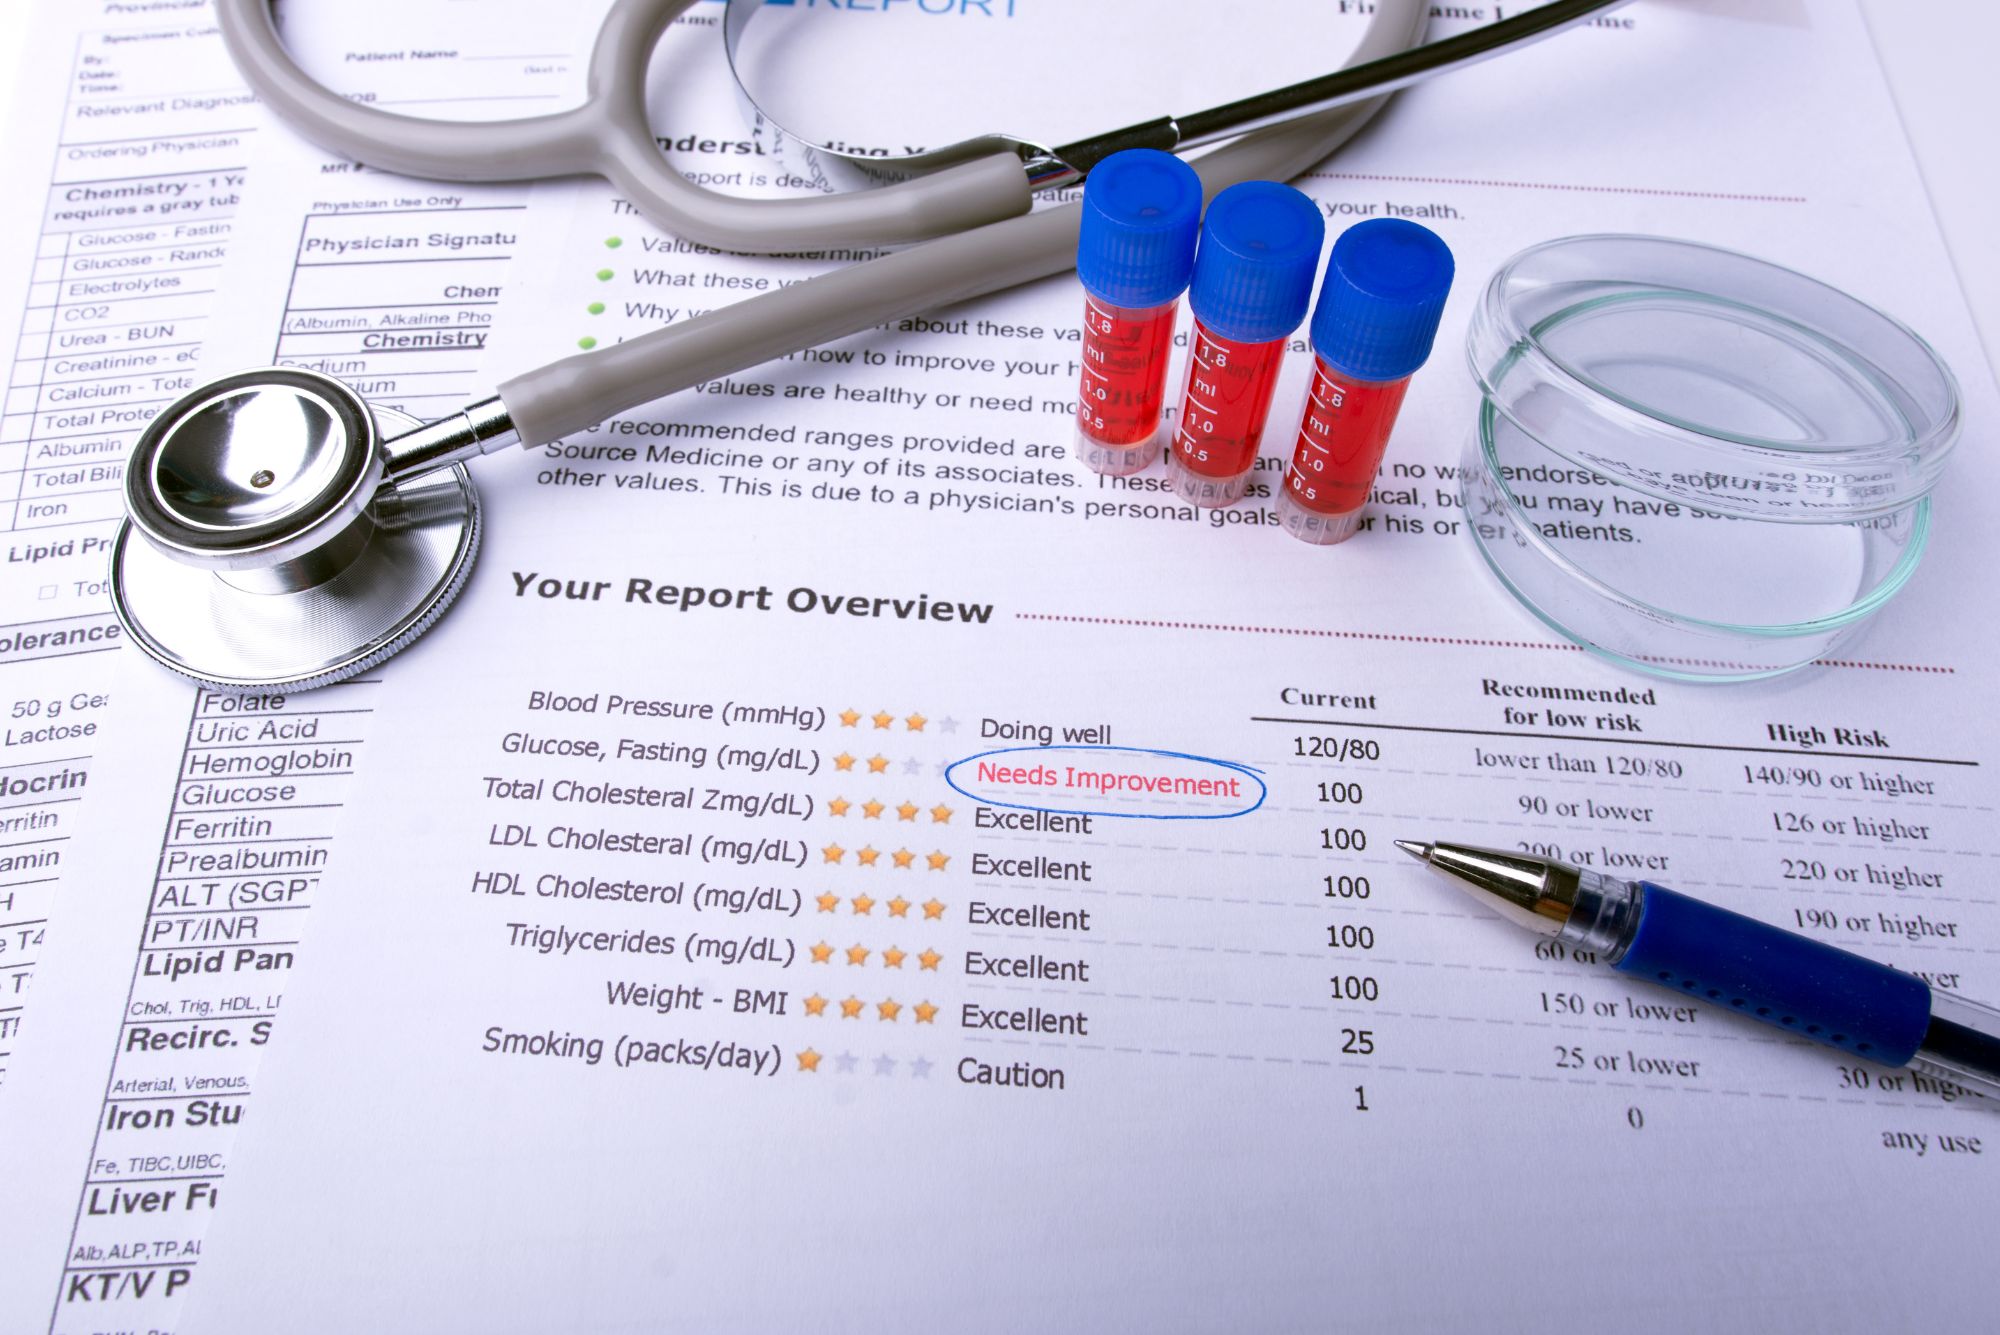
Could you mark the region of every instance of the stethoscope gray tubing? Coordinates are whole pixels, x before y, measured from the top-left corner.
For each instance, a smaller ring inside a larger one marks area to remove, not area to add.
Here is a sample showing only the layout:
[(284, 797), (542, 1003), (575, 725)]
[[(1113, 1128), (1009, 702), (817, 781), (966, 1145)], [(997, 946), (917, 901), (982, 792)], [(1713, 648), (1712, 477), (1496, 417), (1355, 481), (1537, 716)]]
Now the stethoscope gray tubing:
[(573, 108), (543, 116), (484, 122), (455, 122), (403, 115), (355, 102), (330, 91), (299, 68), (284, 48), (266, 0), (216, 0), (216, 15), (224, 42), (247, 83), (279, 118), (324, 148), (386, 171), (426, 179), (477, 182), (523, 181), (600, 174), (649, 219), (688, 240), (738, 252), (765, 253), (909, 243), (1021, 214), (1032, 200), (1018, 157), (1002, 152), (906, 183), (852, 194), (771, 200), (738, 198), (693, 185), (666, 164), (646, 117), (646, 75), (656, 43), (674, 20), (700, 0), (618, 0), (606, 14), (589, 58), (586, 101)]
[[(508, 122), (448, 123), (398, 115), (339, 98), (305, 76), (281, 49), (263, 0), (218, 0), (223, 33), (253, 89), (284, 118), (306, 115), (305, 130), (317, 142), (386, 170), (459, 179), (520, 179), (603, 167), (622, 191), (643, 174), (678, 182), (678, 189), (647, 190), (635, 203), (673, 201), (661, 224), (704, 244), (741, 248), (730, 232), (750, 219), (752, 249), (815, 249), (836, 243), (824, 227), (846, 225), (857, 244), (884, 242), (882, 201), (898, 199), (893, 217), (942, 228), (948, 207), (975, 221), (968, 229), (731, 305), (617, 344), (536, 368), (499, 385), (502, 414), (489, 404), (389, 450), (391, 478), (513, 444), (544, 445), (633, 407), (775, 357), (903, 317), (1064, 271), (1072, 266), (1080, 208), (1074, 204), (976, 226), (993, 211), (1024, 208), (1028, 195), (1018, 160), (1003, 153), (976, 171), (981, 182), (1008, 178), (1007, 200), (985, 184), (962, 195), (965, 167), (854, 195), (763, 202), (721, 196), (681, 180), (665, 166), (644, 116), (643, 78), (653, 39), (694, 0), (618, 0), (591, 56), (591, 102), (568, 113)], [(1241, 180), (1292, 177), (1346, 141), (1385, 99), (1374, 99), (1256, 132), (1207, 153), (1194, 164), (1210, 193)], [(1383, 0), (1349, 63), (1357, 64), (1407, 49), (1421, 40), (1428, 14), (1420, 0)], [(812, 219), (799, 236), (766, 221), (774, 210)]]
[[(1004, 132), (892, 156), (816, 143), (785, 129), (756, 103), (743, 77), (742, 39), (765, 0), (728, 0), (722, 24), (724, 45), (742, 102), (760, 139), (807, 179), (860, 181), (877, 188), (783, 200), (746, 200), (697, 187), (672, 169), (658, 148), (646, 114), (647, 71), (659, 38), (695, 0), (618, 0), (607, 13), (589, 59), (586, 100), (577, 107), (543, 116), (477, 123), (443, 122), (395, 113), (335, 95), (301, 70), (285, 50), (265, 0), (216, 0), (223, 39), (248, 82), (278, 115), (318, 144), (386, 171), (440, 180), (503, 181), (598, 173), (653, 222), (687, 239), (742, 253), (776, 253), (834, 247), (906, 244), (1026, 212), (1033, 190), (1077, 181), (1107, 153), (1137, 145), (1178, 152), (1388, 92), (1561, 31), (1626, 0), (1555, 0), (1420, 48), (1412, 41), (1348, 61), (1341, 70), (1196, 113), (1164, 116), (1052, 148)], [(1376, 13), (1369, 29), (1402, 27), (1392, 16)]]
[[(652, 221), (686, 238), (730, 250), (771, 252), (892, 243), (942, 233), (937, 239), (518, 376), (500, 385), (498, 396), (418, 437), (389, 444), (390, 479), (515, 444), (539, 445), (680, 389), (898, 317), (968, 299), (1070, 268), (1079, 211), (1074, 205), (1016, 218), (1030, 198), (1020, 160), (1006, 152), (879, 189), (801, 199), (751, 200), (722, 195), (687, 182), (665, 162), (646, 118), (645, 78), (653, 47), (670, 22), (697, 0), (616, 0), (591, 53), (586, 103), (548, 116), (493, 122), (438, 122), (373, 108), (333, 94), (303, 73), (282, 48), (265, 0), (217, 0), (223, 35), (253, 89), (276, 111), (319, 143), (384, 170), (449, 179), (517, 180), (599, 171)], [(1210, 193), (1238, 180), (1288, 178), (1342, 144), (1383, 100), (1378, 97), (1256, 131), (1208, 153), (1195, 163)], [(1429, 8), (1415, 0), (1382, 0), (1346, 69), (1398, 56), (1420, 45)], [(1547, 35), (1608, 5), (1564, 0), (1529, 38)], [(1488, 37), (1428, 69), (1433, 73), (1482, 59), (1503, 47)], [(1392, 70), (1392, 87), (1421, 76), (1415, 68)]]
[[(112, 596), (122, 622), (142, 649), (181, 674), (230, 689), (307, 688), (354, 676), (414, 641), (448, 608), (465, 582), (481, 537), (480, 504), (462, 463), (509, 444), (546, 445), (631, 408), (791, 352), (1072, 268), (1081, 206), (1071, 203), (960, 230), (511, 377), (490, 397), (429, 425), (374, 407), (332, 378), (284, 367), (224, 377), (170, 405), (141, 436), (127, 469), (128, 519), (113, 543)], [(899, 226), (921, 231), (1026, 203), (1022, 165), (1012, 154), (852, 196), (773, 201), (729, 199), (684, 182), (665, 162), (644, 119), (643, 79), (654, 39), (692, 0), (616, 0), (590, 62), (591, 100), (576, 110), (526, 120), (474, 123), (430, 122), (348, 102), (311, 82), (281, 49), (263, 0), (217, 0), (224, 33), (253, 91), (324, 145), (380, 168), (452, 179), (519, 179), (599, 170), (657, 223), (728, 248), (801, 249), (831, 245), (824, 218), (842, 218), (854, 242), (880, 243)], [(1386, 100), (1386, 94), (1247, 133), (1193, 160), (1208, 195), (1242, 180), (1292, 178), (1346, 142)], [(1403, 52), (1421, 43), (1429, 8), (1422, 0), (1380, 0), (1350, 66)], [(728, 229), (748, 217), (754, 237), (734, 239)], [(964, 182), (1000, 180), (1005, 166), (1006, 192)]]

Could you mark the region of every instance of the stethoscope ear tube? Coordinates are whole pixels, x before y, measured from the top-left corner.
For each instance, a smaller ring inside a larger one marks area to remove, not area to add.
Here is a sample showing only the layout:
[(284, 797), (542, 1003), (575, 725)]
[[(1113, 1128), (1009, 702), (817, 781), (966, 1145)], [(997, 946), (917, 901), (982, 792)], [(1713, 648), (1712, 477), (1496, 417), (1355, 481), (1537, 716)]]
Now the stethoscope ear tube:
[[(684, 237), (736, 251), (780, 251), (938, 239), (734, 305), (582, 357), (571, 357), (507, 381), (499, 396), (523, 444), (544, 444), (670, 392), (895, 318), (951, 304), (1065, 270), (1072, 265), (1079, 206), (1069, 205), (1020, 218), (1031, 200), (1019, 162), (1005, 152), (907, 182), (853, 194), (772, 201), (727, 197), (690, 184), (664, 162), (645, 118), (645, 76), (655, 43), (693, 0), (618, 0), (607, 15), (591, 57), (589, 98), (582, 107), (548, 116), (479, 123), (441, 122), (389, 112), (338, 97), (305, 74), (284, 50), (266, 0), (216, 0), (218, 20), (232, 55), (258, 95), (309, 139), (386, 171), (456, 180), (520, 180), (598, 169), (652, 221)], [(1340, 146), (1387, 98), (1342, 107), (1244, 136), (1196, 162), (1209, 194), (1246, 179), (1291, 177)], [(1429, 14), (1421, 0), (1382, 0), (1349, 64), (1376, 60), (1419, 43)]]
[(686, 239), (745, 254), (912, 243), (1027, 212), (1032, 198), (1027, 177), (1017, 156), (1002, 151), (917, 179), (860, 192), (776, 200), (756, 200), (722, 194), (687, 182), (663, 157), (646, 116), (646, 73), (656, 43), (677, 17), (699, 0), (618, 0), (606, 16), (590, 57), (587, 100), (578, 107), (544, 116), (484, 122), (451, 122), (404, 115), (353, 102), (330, 91), (301, 70), (285, 49), (265, 0), (215, 0), (218, 23), (233, 60), (256, 94), (300, 134), (331, 151), (386, 171), (422, 178), (476, 182), (540, 180), (594, 172), (603, 176), (655, 224)]
[[(391, 112), (339, 96), (302, 71), (284, 48), (267, 0), (214, 0), (219, 30), (234, 64), (255, 93), (289, 127), (327, 150), (388, 172), (436, 180), (484, 182), (523, 181), (573, 175), (596, 158), (592, 120), (578, 108), (545, 116), (481, 122), (445, 121)], [(646, 0), (654, 8), (684, 8), (683, 0)]]
[[(935, 240), (717, 309), (606, 348), (565, 358), (506, 380), (497, 391), (524, 445), (543, 445), (666, 395), (796, 350), (837, 339), (894, 319), (941, 307), (1065, 271), (1073, 266), (1081, 204), (1069, 204)], [(1208, 196), (1242, 180), (1292, 178), (1325, 157), (1356, 132), (1386, 100), (1386, 96), (1256, 132), (1211, 151), (1193, 162)], [(1367, 60), (1419, 40), (1428, 16), (1424, 6), (1384, 2), (1378, 16), (1401, 8), (1400, 24), (1378, 23), (1353, 59)]]

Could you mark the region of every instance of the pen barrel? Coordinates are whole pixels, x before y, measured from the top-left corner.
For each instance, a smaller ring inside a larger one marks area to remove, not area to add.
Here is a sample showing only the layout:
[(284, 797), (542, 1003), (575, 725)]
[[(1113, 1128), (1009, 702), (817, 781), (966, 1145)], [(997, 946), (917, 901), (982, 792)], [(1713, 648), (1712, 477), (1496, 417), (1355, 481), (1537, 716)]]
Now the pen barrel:
[(1882, 964), (1647, 883), (1638, 922), (1623, 955), (1613, 965), (1619, 971), (1698, 997), (1873, 1062), (1894, 1066), (1908, 1065), (1924, 1041), (1931, 1014), (1931, 990), (1926, 982)]

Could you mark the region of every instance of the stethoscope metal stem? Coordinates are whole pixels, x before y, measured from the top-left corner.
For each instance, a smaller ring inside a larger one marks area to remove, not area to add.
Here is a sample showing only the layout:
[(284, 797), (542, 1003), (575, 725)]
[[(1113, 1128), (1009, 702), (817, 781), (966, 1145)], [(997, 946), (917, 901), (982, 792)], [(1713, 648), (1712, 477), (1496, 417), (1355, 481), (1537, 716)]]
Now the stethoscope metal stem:
[(495, 395), (472, 404), (455, 414), (390, 438), (385, 443), (385, 482), (391, 486), (403, 480), (508, 447), (521, 441), (504, 403)]
[(1550, 36), (1626, 4), (1630, 0), (1553, 0), (1536, 8), (1457, 35), (1203, 111), (1139, 123), (1026, 157), (1025, 166), (1033, 189), (1038, 191), (1072, 184), (1084, 178), (1097, 163), (1114, 152), (1140, 147), (1177, 152), (1399, 90)]

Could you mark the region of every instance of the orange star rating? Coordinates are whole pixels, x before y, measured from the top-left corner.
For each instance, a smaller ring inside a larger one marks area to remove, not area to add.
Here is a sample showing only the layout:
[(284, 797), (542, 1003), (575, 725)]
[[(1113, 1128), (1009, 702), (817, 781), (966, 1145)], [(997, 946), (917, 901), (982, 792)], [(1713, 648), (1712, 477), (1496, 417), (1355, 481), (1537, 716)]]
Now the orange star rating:
[(897, 917), (906, 917), (911, 903), (899, 895), (887, 902), (888, 916)]
[(828, 943), (822, 942), (810, 947), (811, 958), (813, 963), (829, 963), (833, 949)]
[(903, 961), (906, 957), (906, 952), (893, 946), (882, 951), (882, 961), (885, 968), (900, 968)]
[(856, 727), (861, 717), (859, 712), (850, 708), (841, 712), (838, 717), (843, 727)]
[(859, 1018), (864, 1004), (859, 998), (851, 996), (840, 1002), (841, 1012), (841, 1018), (845, 1019), (854, 1018)]
[(893, 863), (896, 868), (905, 869), (911, 868), (915, 856), (909, 849), (899, 849), (892, 854)]
[(915, 804), (906, 800), (896, 808), (899, 819), (903, 821), (914, 821), (920, 810)]
[(881, 711), (872, 716), (872, 721), (876, 729), (881, 730), (889, 729), (894, 721), (894, 716), (885, 711)]
[(863, 817), (867, 819), (879, 819), (884, 809), (884, 804), (877, 800), (871, 799), (863, 804), (862, 809)]
[(933, 823), (948, 823), (952, 817), (953, 811), (948, 806), (938, 805), (930, 809), (930, 813)]
[(901, 1004), (890, 998), (877, 1003), (878, 1020), (891, 1022), (895, 1021), (902, 1008)]
[(867, 761), (869, 772), (873, 774), (878, 774), (886, 771), (890, 762), (887, 757), (877, 754)]
[(863, 965), (870, 952), (867, 948), (857, 944), (846, 950), (847, 963), (851, 966)]
[(842, 863), (846, 850), (841, 846), (835, 843), (824, 847), (822, 850), (824, 862), (830, 864)]
[(873, 867), (877, 862), (881, 853), (871, 846), (863, 848), (857, 852), (857, 860), (860, 865)]
[(865, 916), (871, 914), (876, 901), (864, 894), (856, 897), (852, 900), (852, 914)]
[(830, 913), (835, 911), (839, 902), (839, 897), (830, 892), (817, 895), (816, 900), (818, 911), (825, 913)]
[(940, 851), (934, 851), (927, 855), (928, 869), (935, 871), (941, 871), (945, 869), (950, 860), (949, 856)]
[(837, 770), (844, 771), (852, 771), (856, 760), (851, 754), (843, 752), (832, 759)]
[(844, 817), (851, 806), (850, 802), (843, 798), (836, 797), (827, 803), (827, 810), (830, 815), (836, 817)]
[(810, 1047), (797, 1053), (798, 1070), (802, 1072), (817, 1072), (822, 1056)]
[(944, 903), (933, 898), (927, 901), (922, 905), (925, 919), (930, 920), (941, 919), (946, 907)]
[(922, 970), (936, 971), (943, 957), (933, 949), (927, 949), (918, 956)]
[(931, 1003), (925, 1001), (914, 1006), (915, 1018), (917, 1023), (933, 1023), (939, 1008)]
[(929, 720), (920, 713), (913, 713), (905, 719), (906, 728), (913, 732), (921, 732)]
[(810, 1016), (822, 1016), (828, 1003), (826, 998), (816, 994), (805, 999), (804, 1003), (806, 1014)]

